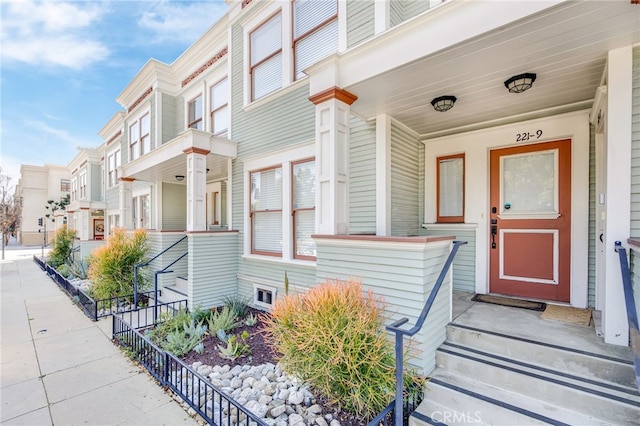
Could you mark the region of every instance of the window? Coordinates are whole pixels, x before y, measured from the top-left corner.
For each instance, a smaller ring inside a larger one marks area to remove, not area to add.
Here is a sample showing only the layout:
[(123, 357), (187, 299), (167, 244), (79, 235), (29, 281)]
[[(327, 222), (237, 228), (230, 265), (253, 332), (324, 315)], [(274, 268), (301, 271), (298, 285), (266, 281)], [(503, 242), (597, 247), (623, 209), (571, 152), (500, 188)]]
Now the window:
[(293, 198), (292, 203), (294, 258), (311, 260), (315, 260), (316, 256), (316, 250), (315, 243), (311, 237), (315, 229), (315, 159), (299, 161), (292, 164), (292, 192)]
[(282, 87), (282, 22), (281, 13), (277, 13), (250, 34), (250, 70), (249, 70), (251, 81), (251, 101), (256, 100)]
[(437, 222), (460, 223), (464, 222), (464, 154), (458, 154), (456, 155), (437, 157)]
[(188, 107), (188, 120), (187, 127), (199, 130), (203, 130), (202, 111), (202, 95), (200, 95), (189, 102)]
[(211, 87), (210, 92), (211, 106), (210, 110), (211, 120), (211, 132), (217, 135), (226, 132), (228, 128), (228, 88), (227, 77)]
[(250, 211), (251, 227), (251, 253), (273, 256), (282, 256), (283, 241), (282, 218), (282, 166), (250, 173), (251, 195), (251, 207)]
[(337, 1), (317, 0), (294, 0), (293, 5), (293, 43), (295, 67), (295, 78), (298, 79), (304, 76), (303, 70), (332, 53), (338, 50), (338, 6)]
[(108, 223), (109, 235), (112, 235), (114, 229), (118, 227), (119, 227), (119, 218), (120, 218), (119, 214), (112, 214), (107, 216)]
[(70, 192), (70, 185), (71, 187), (70, 180), (68, 179), (61, 179), (60, 184), (60, 191), (63, 192)]
[(76, 177), (72, 179), (71, 184), (71, 201), (73, 201), (77, 200), (78, 196), (78, 184), (77, 177)]
[(86, 173), (83, 173), (79, 175), (79, 198), (84, 200), (87, 196), (87, 177)]
[(112, 153), (108, 155), (107, 163), (108, 175), (108, 186), (111, 187), (118, 183), (118, 174), (117, 170), (121, 163), (121, 159), (120, 150), (117, 150)]
[(145, 194), (133, 197), (132, 208), (132, 216), (134, 229), (150, 229), (151, 223), (150, 216), (150, 212), (149, 195)]
[(146, 113), (133, 123), (129, 128), (130, 157), (130, 161), (134, 160), (147, 153), (151, 150), (150, 133), (150, 118), (149, 113)]

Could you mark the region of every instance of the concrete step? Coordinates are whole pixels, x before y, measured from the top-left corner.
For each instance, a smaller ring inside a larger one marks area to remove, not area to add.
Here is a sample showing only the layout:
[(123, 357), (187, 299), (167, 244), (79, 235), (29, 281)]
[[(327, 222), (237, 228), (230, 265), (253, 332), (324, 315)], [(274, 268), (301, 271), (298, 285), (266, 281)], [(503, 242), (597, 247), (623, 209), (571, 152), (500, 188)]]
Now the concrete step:
[(159, 300), (162, 303), (167, 303), (187, 299), (188, 295), (188, 279), (184, 277), (175, 277), (175, 284), (173, 285), (164, 286), (160, 291)]
[(557, 370), (544, 366), (503, 356), (447, 341), (438, 349), (436, 358), (438, 368), (434, 374), (439, 374), (443, 371), (450, 376), (456, 376), (482, 383), (503, 391), (524, 396), (529, 400), (540, 401), (529, 408), (524, 403), (515, 405), (525, 410), (551, 418), (555, 410), (539, 413), (539, 404), (562, 407), (570, 412), (580, 413), (588, 418), (601, 419), (605, 424), (628, 425), (637, 425), (640, 418), (640, 397), (638, 390), (583, 376), (579, 371), (575, 373), (567, 370)]
[(497, 388), (485, 383), (450, 373), (441, 369), (436, 369), (427, 385), (428, 390), (425, 394), (425, 399), (410, 419), (409, 424), (413, 426), (432, 424), (437, 422), (449, 425), (466, 425), (470, 424), (499, 425), (509, 426), (516, 425), (533, 425), (546, 424), (567, 425), (572, 424), (587, 425), (602, 425), (607, 423), (599, 419), (531, 398), (521, 394)]
[(510, 358), (540, 365), (560, 371), (572, 372), (583, 377), (634, 389), (636, 385), (632, 361), (593, 351), (578, 350), (568, 346), (572, 344), (568, 341), (566, 346), (504, 334), (473, 327), (452, 323), (447, 328), (447, 341), (451, 343), (468, 346), (483, 351)]

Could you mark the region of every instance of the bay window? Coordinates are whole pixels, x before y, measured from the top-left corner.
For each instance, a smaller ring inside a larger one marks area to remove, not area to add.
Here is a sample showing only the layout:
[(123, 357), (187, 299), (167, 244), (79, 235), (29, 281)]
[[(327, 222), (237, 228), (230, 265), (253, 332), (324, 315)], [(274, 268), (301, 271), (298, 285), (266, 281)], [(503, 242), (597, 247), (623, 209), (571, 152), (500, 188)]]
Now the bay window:
[(281, 13), (278, 12), (250, 34), (250, 67), (249, 71), (251, 82), (251, 101), (256, 100), (282, 87), (282, 73), (283, 69), (282, 58), (282, 20)]
[(252, 172), (250, 176), (251, 188), (251, 206), (250, 210), (251, 230), (251, 253), (282, 257), (283, 240), (282, 221), (282, 167), (275, 167), (270, 169)]
[(294, 0), (293, 5), (293, 39), (295, 78), (298, 79), (304, 76), (303, 70), (321, 59), (338, 50), (338, 4), (336, 0)]
[(211, 132), (216, 135), (226, 132), (228, 129), (228, 123), (229, 119), (228, 114), (228, 82), (227, 78), (225, 78), (212, 86), (210, 90), (210, 100)]
[(203, 130), (203, 119), (202, 121), (203, 114), (202, 95), (198, 95), (197, 97), (191, 100), (188, 104), (188, 120), (187, 127), (192, 129)]

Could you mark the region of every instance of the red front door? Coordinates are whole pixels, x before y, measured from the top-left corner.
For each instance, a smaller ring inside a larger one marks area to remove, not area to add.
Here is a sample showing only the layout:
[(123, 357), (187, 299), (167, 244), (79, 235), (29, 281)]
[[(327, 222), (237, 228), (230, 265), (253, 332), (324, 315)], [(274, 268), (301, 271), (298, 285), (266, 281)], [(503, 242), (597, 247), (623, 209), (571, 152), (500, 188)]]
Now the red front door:
[(562, 140), (551, 142), (493, 150), (490, 154), (490, 235), (489, 241), (490, 261), (490, 292), (508, 295), (566, 302), (570, 301), (571, 216), (571, 140)]

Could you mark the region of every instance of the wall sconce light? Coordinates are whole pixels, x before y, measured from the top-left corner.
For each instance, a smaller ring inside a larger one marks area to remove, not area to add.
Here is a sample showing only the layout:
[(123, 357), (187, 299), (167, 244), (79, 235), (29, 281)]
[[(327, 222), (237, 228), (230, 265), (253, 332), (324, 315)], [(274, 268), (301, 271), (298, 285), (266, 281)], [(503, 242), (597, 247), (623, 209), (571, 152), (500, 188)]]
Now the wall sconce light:
[(208, 174), (210, 170), (209, 168), (206, 168), (206, 173)]
[(175, 175), (175, 179), (179, 182), (183, 181), (185, 177), (182, 175)]
[(526, 73), (514, 76), (505, 81), (504, 84), (510, 93), (521, 93), (531, 88), (533, 84), (537, 77), (535, 73)]
[(445, 112), (451, 109), (454, 105), (457, 99), (455, 96), (451, 96), (447, 95), (448, 96), (441, 96), (433, 99), (431, 102), (432, 105), (435, 110), (441, 112)]

